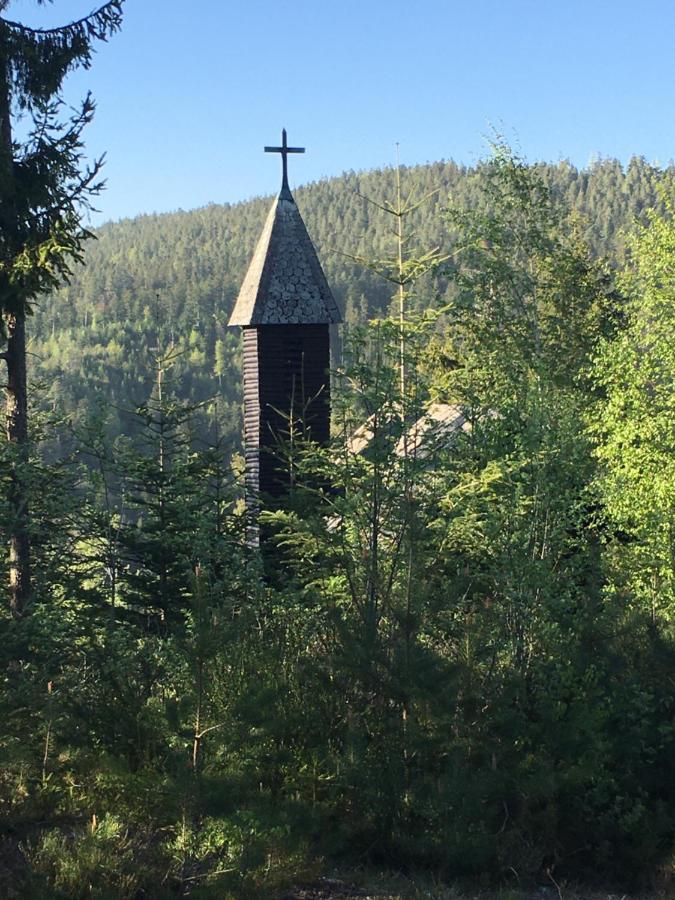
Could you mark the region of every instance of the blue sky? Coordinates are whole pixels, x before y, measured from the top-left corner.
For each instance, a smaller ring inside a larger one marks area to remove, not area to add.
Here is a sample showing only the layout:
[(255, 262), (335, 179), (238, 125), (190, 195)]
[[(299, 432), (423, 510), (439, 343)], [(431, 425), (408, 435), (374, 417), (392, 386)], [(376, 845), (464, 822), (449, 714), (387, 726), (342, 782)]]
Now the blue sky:
[[(665, 165), (675, 154), (675, 3), (669, 0), (635, 2), (516, 0), (344, 0), (127, 0), (124, 30), (99, 49), (91, 70), (70, 76), (66, 96), (73, 101), (90, 87), (97, 101), (97, 115), (85, 138), (91, 155), (107, 152), (107, 191), (98, 202), (101, 212), (94, 221), (244, 199), (278, 189), (280, 159), (262, 153), (263, 144), (278, 143), (282, 125), (288, 129), (290, 144), (307, 146), (307, 154), (289, 159), (291, 186), (338, 173), (392, 164), (398, 140), (404, 164), (450, 158), (470, 164), (486, 154), (485, 137), (494, 126), (531, 161), (569, 159), (581, 167), (597, 156), (627, 160), (634, 154)], [(83, 15), (96, 5), (96, 0), (55, 0), (52, 6), (39, 7), (34, 0), (14, 0), (4, 15), (34, 25), (49, 25)]]

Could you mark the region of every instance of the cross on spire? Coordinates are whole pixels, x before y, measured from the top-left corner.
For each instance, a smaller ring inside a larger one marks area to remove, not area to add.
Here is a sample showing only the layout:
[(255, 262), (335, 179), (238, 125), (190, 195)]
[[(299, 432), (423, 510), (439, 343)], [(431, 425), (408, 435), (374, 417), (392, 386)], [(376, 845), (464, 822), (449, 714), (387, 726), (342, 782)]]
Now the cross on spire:
[(306, 148), (294, 147), (288, 147), (287, 142), (287, 135), (285, 127), (282, 131), (282, 146), (278, 147), (268, 146), (263, 147), (265, 152), (276, 152), (281, 154), (282, 158), (283, 173), (282, 184), (282, 190), (289, 190), (287, 171), (287, 155), (290, 153), (304, 153)]

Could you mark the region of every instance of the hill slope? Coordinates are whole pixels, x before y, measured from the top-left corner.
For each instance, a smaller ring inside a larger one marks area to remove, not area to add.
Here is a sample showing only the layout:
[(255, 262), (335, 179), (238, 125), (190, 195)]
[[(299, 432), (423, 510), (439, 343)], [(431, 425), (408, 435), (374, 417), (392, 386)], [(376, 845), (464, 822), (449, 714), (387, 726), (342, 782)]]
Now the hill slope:
[[(188, 212), (144, 216), (103, 226), (86, 250), (86, 265), (78, 267), (70, 284), (42, 302), (31, 325), (32, 381), (43, 386), (38, 392), (42, 403), (77, 420), (98, 397), (112, 412), (111, 430), (114, 434), (130, 426), (123, 411), (145, 401), (153, 381), (151, 348), (177, 342), (185, 351), (170, 372), (172, 388), (179, 396), (197, 403), (218, 396), (221, 417), (233, 435), (239, 434), (239, 335), (225, 326), (270, 203), (269, 197), (234, 205), (214, 205)], [(378, 200), (394, 197), (394, 172), (390, 169), (363, 173), (350, 173), (296, 190), (296, 198), (347, 323), (362, 321), (387, 309), (391, 287), (351, 262), (342, 252), (375, 257), (391, 252), (387, 218), (363, 196)], [(625, 168), (611, 159), (582, 171), (565, 162), (538, 166), (557, 197), (585, 218), (588, 241), (596, 252), (616, 259), (623, 254), (622, 230), (658, 202), (657, 185), (665, 173), (636, 158)], [(420, 247), (451, 246), (452, 239), (443, 221), (443, 209), (450, 204), (462, 206), (475, 204), (483, 167), (469, 169), (446, 161), (403, 170), (404, 191), (438, 192), (416, 212), (415, 243)]]

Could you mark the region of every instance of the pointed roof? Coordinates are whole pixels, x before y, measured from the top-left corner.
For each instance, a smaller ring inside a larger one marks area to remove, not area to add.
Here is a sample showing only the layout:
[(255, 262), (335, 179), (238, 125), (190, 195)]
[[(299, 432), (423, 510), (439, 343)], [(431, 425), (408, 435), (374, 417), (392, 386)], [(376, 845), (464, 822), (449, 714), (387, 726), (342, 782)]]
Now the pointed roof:
[(228, 325), (331, 324), (341, 322), (340, 314), (297, 206), (288, 187), (285, 183), (271, 208), (229, 321)]

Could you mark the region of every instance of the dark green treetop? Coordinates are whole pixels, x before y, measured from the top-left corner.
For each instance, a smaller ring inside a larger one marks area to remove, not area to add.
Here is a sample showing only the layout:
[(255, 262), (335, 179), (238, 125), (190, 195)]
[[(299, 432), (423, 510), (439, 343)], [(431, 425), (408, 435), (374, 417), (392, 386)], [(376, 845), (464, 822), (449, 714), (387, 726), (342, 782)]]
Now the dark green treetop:
[[(82, 241), (90, 234), (81, 226), (81, 210), (103, 186), (99, 179), (102, 158), (83, 168), (81, 133), (95, 111), (92, 99), (87, 95), (76, 113), (63, 123), (58, 115), (62, 106), (60, 92), (65, 75), (74, 68), (91, 66), (94, 41), (105, 40), (120, 27), (123, 0), (111, 0), (89, 16), (59, 28), (33, 29), (0, 15), (0, 195), (3, 201), (0, 210), (0, 308), (5, 312), (15, 312), (41, 292), (53, 287), (69, 272), (68, 261), (79, 257)], [(28, 119), (27, 137), (19, 143), (12, 134), (12, 123), (19, 115)], [(9, 0), (0, 0), (0, 14), (9, 6)]]

